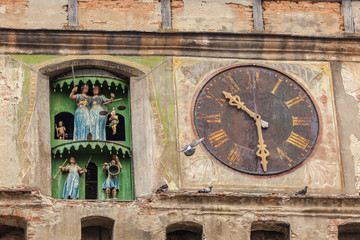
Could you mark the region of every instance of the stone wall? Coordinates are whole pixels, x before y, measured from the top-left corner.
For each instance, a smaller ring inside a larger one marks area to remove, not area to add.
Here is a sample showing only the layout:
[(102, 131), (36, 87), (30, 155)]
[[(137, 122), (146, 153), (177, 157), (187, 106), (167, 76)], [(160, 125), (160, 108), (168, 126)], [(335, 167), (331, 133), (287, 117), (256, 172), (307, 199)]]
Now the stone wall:
[[(77, 11), (69, 10), (68, 1), (64, 0), (44, 3), (40, 0), (32, 0), (14, 1), (2, 0), (0, 4), (0, 27), (16, 29), (71, 29), (117, 31), (158, 31), (215, 32), (248, 33), (262, 31), (274, 34), (286, 34), (308, 36), (339, 36), (345, 34), (344, 18), (341, 1), (322, 1), (318, 2), (304, 1), (274, 1), (264, 0), (258, 8), (262, 10), (258, 21), (264, 23), (264, 29), (254, 29), (253, 1), (247, 0), (226, 1), (222, 0), (177, 0), (171, 1), (171, 5), (165, 6), (165, 1), (151, 0), (102, 1), (94, 0), (78, 0)], [(355, 33), (359, 31), (359, 4), (353, 0), (350, 11), (355, 27)], [(162, 29), (163, 16), (162, 9), (170, 12), (168, 22), (172, 22), (172, 29)], [(68, 22), (70, 12), (75, 12), (74, 17), (78, 18), (78, 25), (70, 26)]]

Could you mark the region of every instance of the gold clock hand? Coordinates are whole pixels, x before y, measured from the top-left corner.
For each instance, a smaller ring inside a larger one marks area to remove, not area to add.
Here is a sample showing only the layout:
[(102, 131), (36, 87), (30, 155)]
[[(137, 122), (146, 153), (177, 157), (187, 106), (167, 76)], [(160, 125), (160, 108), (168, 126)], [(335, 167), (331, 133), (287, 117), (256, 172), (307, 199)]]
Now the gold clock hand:
[[(229, 105), (234, 106), (235, 106), (239, 109), (241, 109), (248, 113), (250, 117), (251, 117), (256, 121), (255, 117), (256, 115), (255, 113), (250, 110), (245, 106), (244, 102), (241, 102), (241, 100), (239, 96), (237, 95), (233, 96), (229, 93), (225, 91), (221, 92), (226, 96), (224, 97), (229, 99)], [(267, 128), (269, 123), (261, 119), (260, 121), (263, 128)]]
[(266, 149), (267, 145), (264, 142), (262, 134), (261, 120), (261, 116), (258, 114), (256, 114), (255, 117), (256, 124), (257, 128), (258, 136), (258, 144), (259, 142), (258, 146), (257, 144), (258, 150), (256, 153), (257, 156), (261, 158), (261, 160), (260, 164), (262, 165), (264, 172), (267, 172), (267, 165), (268, 161), (267, 161), (266, 157), (270, 155), (270, 152)]
[(234, 106), (245, 111), (247, 113), (255, 120), (255, 123), (257, 127), (258, 137), (258, 144), (259, 142), (258, 146), (257, 144), (258, 150), (256, 153), (257, 156), (261, 158), (261, 162), (260, 162), (263, 168), (264, 172), (267, 172), (267, 164), (268, 162), (266, 158), (270, 154), (268, 150), (266, 149), (267, 145), (264, 142), (262, 134), (262, 127), (268, 127), (268, 123), (264, 121), (262, 122), (261, 116), (258, 114), (256, 114), (247, 108), (238, 95), (233, 96), (229, 93), (225, 91), (221, 92), (226, 96), (224, 97), (229, 99), (229, 105)]

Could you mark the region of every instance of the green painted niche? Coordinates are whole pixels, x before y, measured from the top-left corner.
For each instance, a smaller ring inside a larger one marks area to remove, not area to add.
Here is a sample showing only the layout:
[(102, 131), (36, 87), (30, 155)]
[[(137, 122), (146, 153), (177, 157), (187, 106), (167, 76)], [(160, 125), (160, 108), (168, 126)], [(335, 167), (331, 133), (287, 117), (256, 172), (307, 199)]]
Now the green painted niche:
[[(106, 200), (105, 191), (102, 190), (102, 185), (107, 176), (102, 170), (103, 163), (110, 161), (111, 154), (116, 153), (124, 169), (118, 174), (119, 190), (117, 197), (118, 200), (130, 201), (134, 199), (133, 184), (133, 170), (131, 150), (131, 132), (129, 80), (123, 77), (118, 77), (111, 74), (104, 74), (105, 71), (101, 70), (98, 75), (96, 69), (90, 70), (91, 74), (86, 75), (86, 70), (83, 69), (79, 72), (75, 71), (75, 83), (78, 87), (78, 91), (74, 94), (81, 94), (80, 89), (82, 85), (89, 84), (89, 90), (88, 95), (92, 96), (93, 85), (97, 85), (100, 89), (100, 95), (105, 95), (106, 98), (110, 98), (110, 93), (115, 93), (115, 99), (122, 99), (103, 106), (104, 111), (108, 111), (106, 127), (106, 140), (89, 140), (73, 141), (74, 125), (74, 115), (77, 108), (75, 101), (69, 98), (70, 93), (74, 86), (73, 79), (68, 73), (50, 80), (50, 114), (52, 158), (52, 177), (54, 177), (65, 160), (73, 156), (78, 164), (83, 170), (87, 164), (90, 157), (91, 166), (97, 168), (97, 189), (95, 194), (97, 200)], [(68, 173), (64, 174), (60, 172), (55, 179), (52, 179), (52, 196), (57, 199), (61, 199), (65, 180), (66, 180)], [(109, 120), (110, 114), (114, 108), (119, 118), (119, 122), (116, 135), (113, 135)], [(80, 178), (79, 195), (79, 199), (86, 199), (88, 188), (85, 181), (86, 172)], [(67, 139), (59, 139), (56, 133), (55, 125), (59, 125), (59, 120), (64, 123), (68, 137)], [(68, 161), (64, 166), (70, 162)]]

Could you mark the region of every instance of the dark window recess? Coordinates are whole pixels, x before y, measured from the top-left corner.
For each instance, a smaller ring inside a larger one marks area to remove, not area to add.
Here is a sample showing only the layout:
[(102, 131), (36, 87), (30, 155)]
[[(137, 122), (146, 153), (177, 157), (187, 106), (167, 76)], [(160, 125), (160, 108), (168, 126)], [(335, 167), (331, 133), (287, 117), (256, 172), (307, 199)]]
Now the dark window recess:
[(349, 224), (341, 225), (339, 226), (338, 231), (338, 239), (341, 240), (359, 240), (360, 238), (360, 223), (347, 223)]
[(5, 225), (0, 225), (0, 239), (13, 240), (24, 240), (25, 238), (25, 232), (23, 228), (11, 226)]
[(290, 225), (286, 223), (277, 222), (271, 221), (259, 221), (261, 222), (256, 222), (252, 223), (251, 230), (251, 234), (250, 239), (253, 240), (265, 240), (269, 239), (276, 240), (289, 240), (290, 238)]
[(89, 162), (89, 164), (87, 168), (87, 173), (85, 173), (85, 199), (97, 199), (97, 195), (98, 189), (97, 190), (98, 182), (98, 168), (95, 163), (91, 162)]
[(112, 235), (113, 235), (114, 220), (106, 217), (96, 216), (89, 216), (91, 217), (86, 217), (81, 220), (81, 225), (82, 229), (81, 234), (81, 240), (109, 240), (113, 239)]
[(82, 235), (81, 240), (111, 240), (111, 230), (107, 228), (100, 226), (88, 226), (90, 227), (86, 227), (82, 228)]
[(167, 240), (200, 240), (202, 239), (202, 235), (201, 233), (184, 230), (180, 230), (172, 232), (171, 232), (167, 234), (166, 239)]
[[(59, 128), (59, 122), (61, 121), (63, 122), (63, 126), (65, 126), (67, 135), (67, 139), (73, 140), (74, 120), (74, 115), (68, 112), (61, 112), (55, 116), (55, 123)], [(59, 139), (59, 137), (57, 135), (56, 129), (54, 125), (54, 129), (55, 133), (54, 132), (55, 139)]]
[(166, 240), (202, 240), (202, 234), (203, 232), (202, 225), (192, 222), (179, 222), (181, 223), (176, 223), (171, 225), (167, 227), (166, 234)]
[(125, 141), (125, 122), (124, 118), (121, 114), (117, 114), (119, 121), (116, 128), (116, 133), (117, 134), (113, 135), (113, 131), (111, 127), (109, 126), (110, 124), (109, 117), (110, 119), (110, 113), (107, 117), (106, 137), (107, 140), (118, 141)]

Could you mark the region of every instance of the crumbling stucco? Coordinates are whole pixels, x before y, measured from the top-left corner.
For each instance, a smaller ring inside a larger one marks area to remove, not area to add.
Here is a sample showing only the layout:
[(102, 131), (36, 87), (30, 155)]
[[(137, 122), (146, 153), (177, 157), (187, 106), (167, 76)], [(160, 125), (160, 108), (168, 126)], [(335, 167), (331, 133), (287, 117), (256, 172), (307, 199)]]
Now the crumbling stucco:
[(180, 31), (193, 31), (197, 32), (202, 31), (240, 32), (248, 32), (253, 28), (252, 11), (249, 1), (236, 1), (192, 0), (186, 0), (182, 1), (174, 1), (172, 5), (172, 14), (173, 28)]
[(341, 15), (340, 3), (321, 2), (297, 1), (299, 2), (289, 1), (263, 1), (263, 12), (265, 31), (273, 33), (277, 33), (299, 35), (335, 35), (343, 31), (343, 18)]
[(23, 84), (25, 80), (25, 75), (24, 70), (19, 63), (6, 56), (0, 56), (0, 90), (1, 94), (0, 109), (1, 109), (0, 118), (1, 125), (0, 132), (0, 159), (4, 160), (4, 161), (0, 170), (0, 185), (9, 187), (18, 185), (21, 183), (18, 175), (21, 168), (21, 164), (17, 154), (17, 142), (20, 126), (17, 125), (19, 116), (18, 110), (19, 104), (22, 100), (22, 96)]

